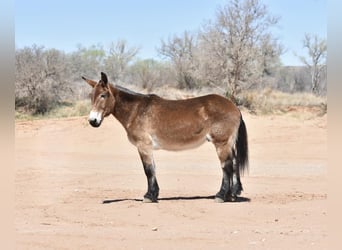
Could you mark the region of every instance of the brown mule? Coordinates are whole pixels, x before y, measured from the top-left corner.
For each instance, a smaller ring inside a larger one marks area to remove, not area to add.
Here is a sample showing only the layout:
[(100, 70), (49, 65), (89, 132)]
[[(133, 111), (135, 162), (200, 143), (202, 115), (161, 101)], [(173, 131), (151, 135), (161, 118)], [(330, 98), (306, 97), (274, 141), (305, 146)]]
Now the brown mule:
[(94, 127), (99, 127), (104, 118), (112, 114), (122, 125), (126, 130), (129, 141), (137, 147), (142, 161), (148, 184), (148, 190), (144, 197), (144, 202), (157, 202), (159, 193), (159, 187), (157, 182), (153, 157), (153, 150), (162, 149), (175, 151), (194, 148), (208, 141), (212, 142), (216, 148), (223, 172), (222, 184), (220, 190), (216, 195), (216, 201), (222, 202), (234, 199), (243, 191), (239, 173), (248, 167), (248, 147), (246, 127), (239, 109), (229, 100), (218, 95), (209, 95), (183, 100), (167, 100), (155, 95), (143, 95), (118, 86), (114, 86), (108, 82), (106, 74), (101, 72), (101, 80), (97, 82), (82, 77), (93, 89), (91, 94), (92, 108), (89, 117), (89, 123)]

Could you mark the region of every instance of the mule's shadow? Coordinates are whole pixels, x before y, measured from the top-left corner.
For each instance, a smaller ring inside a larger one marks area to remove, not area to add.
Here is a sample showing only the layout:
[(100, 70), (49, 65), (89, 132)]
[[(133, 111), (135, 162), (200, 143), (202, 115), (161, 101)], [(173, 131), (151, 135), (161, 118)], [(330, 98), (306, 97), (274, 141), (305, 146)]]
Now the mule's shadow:
[[(159, 198), (158, 201), (168, 201), (187, 200), (204, 200), (208, 199), (212, 200), (216, 199), (214, 195), (210, 196), (183, 196), (171, 197), (167, 197)], [(140, 199), (135, 199), (125, 198), (123, 199), (119, 199), (103, 200), (102, 204), (117, 203), (117, 202), (132, 201), (141, 202), (144, 200)], [(237, 197), (235, 201), (233, 202), (250, 202), (251, 200), (250, 198), (244, 197)]]

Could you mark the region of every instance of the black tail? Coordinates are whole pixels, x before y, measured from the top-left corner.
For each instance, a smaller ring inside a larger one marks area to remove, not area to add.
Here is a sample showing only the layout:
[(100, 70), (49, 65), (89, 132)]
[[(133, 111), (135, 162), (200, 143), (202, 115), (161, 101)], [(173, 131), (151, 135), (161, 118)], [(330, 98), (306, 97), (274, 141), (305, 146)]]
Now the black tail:
[(248, 143), (247, 132), (245, 124), (241, 115), (240, 125), (238, 131), (238, 136), (236, 140), (236, 163), (240, 171), (240, 172), (244, 173), (245, 169), (248, 170)]

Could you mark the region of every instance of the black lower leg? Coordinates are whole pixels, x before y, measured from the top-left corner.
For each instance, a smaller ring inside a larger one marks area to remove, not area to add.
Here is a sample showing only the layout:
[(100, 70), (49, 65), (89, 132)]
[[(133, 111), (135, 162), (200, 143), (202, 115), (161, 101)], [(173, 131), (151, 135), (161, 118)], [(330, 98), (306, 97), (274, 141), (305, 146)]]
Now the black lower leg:
[(147, 178), (148, 188), (147, 192), (144, 196), (144, 198), (151, 200), (153, 202), (157, 202), (158, 197), (159, 193), (159, 188), (155, 174), (155, 172), (153, 164), (147, 164), (143, 163), (145, 174)]
[[(240, 192), (244, 190), (243, 189), (242, 184), (240, 180), (240, 176), (239, 172), (236, 172), (234, 169), (233, 177), (232, 190), (232, 196), (236, 198), (236, 197), (242, 193)], [(236, 170), (238, 171), (240, 170)]]
[(231, 186), (233, 200), (234, 198), (235, 200), (237, 196), (240, 195), (243, 190), (242, 184), (240, 180), (240, 172), (239, 165), (240, 165), (236, 158), (236, 155), (234, 151), (233, 150), (234, 155), (233, 168), (232, 187)]
[(224, 201), (228, 201), (231, 195), (231, 188), (233, 169), (233, 162), (230, 160), (226, 160), (228, 161), (225, 161), (222, 169), (223, 171), (223, 175), (222, 182), (220, 190), (216, 195), (216, 198), (218, 198)]

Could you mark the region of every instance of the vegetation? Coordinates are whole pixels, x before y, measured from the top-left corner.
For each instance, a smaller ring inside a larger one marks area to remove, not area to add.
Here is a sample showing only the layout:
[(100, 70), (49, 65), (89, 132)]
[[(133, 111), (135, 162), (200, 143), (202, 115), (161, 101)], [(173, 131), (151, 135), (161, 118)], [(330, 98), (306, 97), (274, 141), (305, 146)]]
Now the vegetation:
[(316, 35), (305, 34), (305, 37), (303, 41), (303, 47), (307, 50), (309, 55), (309, 59), (303, 56), (300, 56), (301, 61), (306, 65), (310, 72), (311, 78), (311, 89), (314, 94), (319, 94), (321, 89), (319, 87), (321, 79), (325, 77), (323, 75), (326, 71), (326, 62), (325, 64), (327, 53), (327, 44), (325, 40), (320, 38)]
[(106, 72), (113, 83), (127, 86), (141, 92), (163, 92), (170, 99), (170, 89), (179, 90), (173, 97), (187, 97), (195, 93), (215, 92), (226, 96), (255, 113), (271, 113), (277, 110), (287, 111), (289, 106), (311, 106), (320, 107), (326, 111), (326, 41), (312, 34), (305, 34), (303, 45), (308, 54), (300, 57), (305, 66), (299, 67), (286, 67), (281, 65), (280, 56), (284, 48), (277, 38), (273, 36), (271, 29), (280, 19), (271, 15), (265, 5), (259, 0), (232, 0), (219, 8), (213, 19), (208, 21), (196, 32), (185, 31), (180, 35), (171, 35), (167, 40), (162, 40), (158, 50), (163, 60), (138, 58), (139, 48), (128, 44), (125, 40), (114, 41), (107, 49), (99, 44), (88, 47), (79, 46), (75, 52), (68, 53), (55, 49), (47, 49), (36, 45), (15, 50), (15, 97), (16, 119), (26, 118), (30, 115), (39, 115), (59, 117), (88, 114), (90, 106), (86, 101), (90, 91), (87, 85), (82, 82), (81, 76), (98, 80), (100, 71)]

